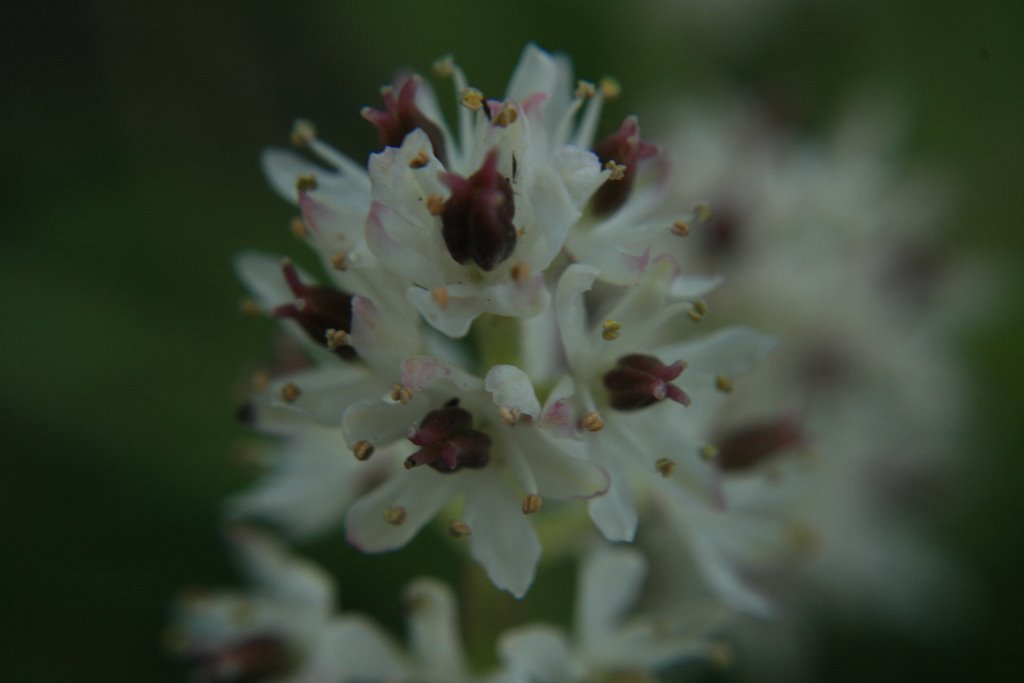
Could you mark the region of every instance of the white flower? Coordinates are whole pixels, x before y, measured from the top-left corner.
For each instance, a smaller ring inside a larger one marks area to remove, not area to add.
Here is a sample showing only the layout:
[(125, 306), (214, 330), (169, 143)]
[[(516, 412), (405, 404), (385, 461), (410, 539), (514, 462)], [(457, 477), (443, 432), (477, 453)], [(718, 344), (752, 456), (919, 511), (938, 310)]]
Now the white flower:
[(502, 635), (498, 647), (507, 673), (501, 683), (573, 683), (580, 681), (605, 680), (604, 676), (619, 676), (626, 680), (649, 680), (653, 672), (684, 659), (708, 659), (717, 655), (717, 647), (706, 638), (713, 629), (722, 625), (725, 614), (711, 609), (697, 616), (696, 605), (689, 605), (690, 611), (685, 617), (681, 609), (672, 620), (642, 615), (628, 616), (638, 601), (647, 573), (647, 563), (639, 551), (623, 548), (603, 548), (587, 554), (581, 567), (575, 603), (574, 632), (570, 638), (556, 627), (541, 625), (519, 627)]

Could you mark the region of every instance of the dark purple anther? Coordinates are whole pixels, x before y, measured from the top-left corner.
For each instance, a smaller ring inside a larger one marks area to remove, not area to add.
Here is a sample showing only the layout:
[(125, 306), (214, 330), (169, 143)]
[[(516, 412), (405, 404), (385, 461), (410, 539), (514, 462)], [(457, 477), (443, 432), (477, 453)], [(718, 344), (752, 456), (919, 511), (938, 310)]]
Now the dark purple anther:
[(651, 157), (658, 153), (657, 147), (640, 140), (638, 120), (635, 116), (628, 116), (618, 130), (597, 144), (593, 150), (604, 167), (611, 167), (614, 173), (595, 193), (592, 200), (592, 206), (595, 213), (601, 215), (613, 213), (629, 199), (635, 179), (637, 166), (640, 161)]
[(377, 128), (380, 144), (386, 147), (400, 147), (407, 134), (416, 129), (422, 129), (431, 143), (434, 154), (441, 163), (447, 166), (446, 148), (444, 135), (439, 126), (425, 116), (415, 103), (416, 90), (421, 84), (421, 79), (417, 76), (412, 76), (404, 81), (398, 90), (397, 97), (393, 89), (387, 88), (382, 91), (385, 109), (378, 110), (367, 107), (362, 110), (362, 116)]
[(701, 230), (703, 237), (703, 246), (710, 255), (718, 257), (727, 257), (735, 255), (740, 248), (743, 236), (742, 220), (737, 211), (726, 202), (713, 202), (713, 214)]
[(352, 360), (356, 357), (355, 349), (346, 343), (346, 338), (351, 329), (351, 308), (352, 296), (342, 291), (328, 286), (314, 285), (307, 285), (302, 282), (295, 267), (289, 260), (282, 265), (283, 276), (298, 302), (278, 306), (273, 312), (274, 317), (294, 319), (314, 342), (327, 346), (343, 359)]
[(479, 468), (488, 463), (491, 440), (486, 434), (472, 429), (472, 417), (470, 413), (454, 404), (450, 404), (440, 409), (429, 412), (409, 440), (422, 448), (405, 460), (406, 469), (426, 464), (443, 473), (453, 472), (462, 467)]
[(790, 416), (775, 420), (754, 424), (728, 433), (718, 441), (718, 450), (715, 460), (724, 471), (742, 471), (755, 466), (769, 458), (800, 444), (803, 440), (802, 428), (796, 418)]
[(443, 180), (451, 190), (451, 195), (445, 203), (441, 216), (443, 239), (452, 258), (461, 264), (471, 260), (485, 271), (489, 271), (511, 256), (517, 241), (517, 233), (512, 221), (515, 211), (512, 187), (508, 179), (497, 172), (497, 152), (492, 150), (485, 159), (480, 169), (468, 178), (449, 173), (444, 175)]
[(625, 411), (641, 409), (667, 398), (686, 406), (690, 404), (690, 397), (682, 390), (670, 383), (682, 373), (687, 365), (681, 360), (667, 366), (653, 356), (638, 354), (629, 354), (618, 359), (616, 367), (605, 374), (603, 380), (604, 385), (609, 391), (612, 408)]

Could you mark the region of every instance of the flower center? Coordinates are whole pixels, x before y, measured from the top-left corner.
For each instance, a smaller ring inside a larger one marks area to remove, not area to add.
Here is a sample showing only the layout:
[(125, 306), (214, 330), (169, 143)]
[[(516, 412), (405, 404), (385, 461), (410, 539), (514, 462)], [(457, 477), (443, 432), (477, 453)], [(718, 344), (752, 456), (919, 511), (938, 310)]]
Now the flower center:
[(443, 473), (453, 472), (462, 467), (481, 468), (488, 463), (491, 440), (485, 433), (472, 429), (473, 418), (469, 412), (458, 406), (458, 400), (454, 399), (440, 409), (429, 412), (409, 438), (411, 442), (421, 448), (405, 460), (406, 469), (426, 464)]
[(404, 81), (400, 87), (396, 96), (394, 89), (389, 87), (382, 89), (381, 93), (384, 101), (385, 110), (378, 110), (367, 107), (362, 110), (362, 116), (377, 128), (380, 145), (387, 147), (400, 147), (407, 134), (417, 129), (423, 130), (431, 143), (434, 154), (441, 163), (447, 166), (446, 148), (444, 135), (439, 126), (424, 115), (415, 102), (416, 91), (421, 84), (420, 76), (412, 76)]
[(635, 181), (637, 164), (642, 160), (654, 156), (658, 151), (656, 147), (640, 140), (638, 122), (636, 116), (628, 116), (618, 130), (597, 144), (593, 150), (604, 167), (613, 170), (613, 175), (595, 193), (592, 200), (592, 208), (597, 215), (604, 215), (612, 213), (622, 206), (629, 198)]
[(489, 271), (511, 256), (517, 241), (517, 233), (512, 221), (515, 213), (513, 193), (510, 181), (497, 172), (497, 150), (492, 150), (486, 157), (480, 169), (467, 179), (453, 173), (444, 174), (443, 180), (451, 190), (451, 195), (445, 203), (441, 214), (443, 239), (452, 258), (462, 265), (471, 260), (484, 271)]
[(340, 357), (346, 360), (355, 360), (357, 353), (347, 342), (347, 337), (351, 330), (351, 306), (352, 296), (333, 287), (318, 285), (307, 285), (302, 282), (295, 267), (289, 260), (282, 265), (283, 277), (296, 298), (295, 302), (278, 306), (273, 312), (274, 317), (294, 319), (314, 342), (327, 346)]
[(690, 404), (690, 397), (681, 389), (670, 383), (682, 373), (687, 365), (681, 360), (667, 366), (653, 356), (641, 354), (629, 354), (618, 359), (616, 367), (606, 373), (602, 380), (609, 392), (611, 407), (624, 411), (641, 409), (667, 398), (686, 406)]

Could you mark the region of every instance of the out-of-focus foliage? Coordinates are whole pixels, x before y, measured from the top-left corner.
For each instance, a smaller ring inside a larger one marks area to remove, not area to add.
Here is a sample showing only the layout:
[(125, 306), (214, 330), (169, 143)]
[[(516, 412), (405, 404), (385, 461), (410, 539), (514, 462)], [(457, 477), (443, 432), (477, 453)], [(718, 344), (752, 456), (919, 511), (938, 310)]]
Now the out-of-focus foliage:
[[(948, 482), (948, 511), (935, 527), (971, 571), (978, 604), (959, 629), (930, 638), (823, 619), (819, 673), (828, 679), (909, 678), (956, 680), (1000, 673), (1020, 631), (1021, 600), (1012, 541), (1022, 512), (1019, 409), (1022, 279), (1015, 266), (1024, 253), (1024, 234), (1015, 223), (1024, 115), (1020, 7), (1010, 0), (964, 7), (913, 0), (900, 3), (817, 3), (783, 0), (738, 24), (702, 13), (700, 0), (628, 2), (513, 3), (335, 3), (299, 8), (289, 3), (239, 2), (150, 5), (104, 2), (68, 4), (58, 12), (21, 4), (5, 18), (2, 146), (8, 171), (0, 268), (4, 330), (0, 350), (3, 455), (6, 459), (4, 615), (11, 654), (4, 658), (5, 680), (179, 680), (183, 672), (160, 654), (158, 637), (171, 595), (188, 582), (209, 585), (233, 580), (215, 525), (223, 498), (250, 479), (239, 456), (248, 437), (231, 419), (242, 382), (266, 352), (272, 326), (236, 315), (242, 292), (230, 269), (231, 255), (244, 246), (293, 252), (289, 208), (266, 189), (256, 161), (262, 146), (284, 142), (293, 117), (311, 116), (326, 136), (358, 158), (371, 151), (375, 136), (358, 114), (398, 63), (422, 68), (451, 51), (483, 91), (498, 90), (526, 40), (572, 54), (579, 73), (595, 78), (612, 73), (631, 91), (630, 104), (742, 88), (773, 94), (811, 132), (833, 119), (852, 91), (880, 87), (899, 94), (910, 113), (909, 157), (948, 170), (958, 185), (958, 207), (946, 221), (948, 247), (958, 253), (982, 253), (1004, 271), (1005, 297), (984, 302), (983, 322), (964, 334), (963, 354), (975, 377), (971, 438), (960, 480)], [(399, 555), (360, 559), (331, 538), (310, 552), (340, 575), (347, 609), (372, 609), (391, 626), (399, 625), (398, 585), (421, 572), (454, 576), (457, 561), (428, 538)], [(553, 595), (569, 592), (571, 569), (538, 588)], [(488, 628), (468, 636), (471, 647), (488, 648)], [(512, 613), (524, 608), (503, 596), (497, 609)], [(468, 573), (461, 590), (479, 589), (480, 576)], [(606, 120), (629, 113), (616, 102)]]

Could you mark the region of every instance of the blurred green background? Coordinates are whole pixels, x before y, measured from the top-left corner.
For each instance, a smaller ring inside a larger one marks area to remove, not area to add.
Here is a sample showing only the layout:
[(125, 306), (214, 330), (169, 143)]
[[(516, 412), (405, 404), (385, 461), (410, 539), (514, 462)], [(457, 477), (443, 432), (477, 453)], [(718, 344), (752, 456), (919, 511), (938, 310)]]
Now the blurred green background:
[[(220, 502), (251, 479), (235, 456), (243, 431), (231, 420), (245, 377), (269, 354), (272, 326), (237, 315), (242, 290), (233, 277), (230, 258), (243, 246), (296, 254), (303, 250), (286, 229), (293, 211), (266, 188), (256, 161), (261, 147), (284, 143), (295, 116), (312, 117), (324, 137), (361, 159), (375, 147), (373, 131), (358, 114), (400, 65), (426, 70), (435, 58), (451, 51), (484, 92), (500, 92), (526, 40), (570, 53), (581, 76), (616, 75), (627, 89), (605, 121), (680, 94), (696, 96), (734, 87), (782, 89), (794, 100), (809, 131), (834, 120), (851, 92), (881, 84), (904, 97), (911, 117), (910, 160), (952, 171), (961, 187), (959, 207), (944, 225), (949, 246), (964, 255), (985, 254), (1004, 272), (1007, 292), (979, 303), (987, 313), (960, 340), (973, 377), (970, 447), (937, 527), (970, 572), (979, 605), (954, 633), (931, 640), (876, 623), (848, 623), (825, 617), (814, 677), (821, 680), (998, 680), (1018, 668), (1010, 658), (1022, 635), (1017, 540), (1023, 509), (1020, 422), (1023, 281), (1017, 265), (1024, 239), (1016, 220), (1021, 179), (1024, 59), (1021, 3), (860, 3), (754, 2), (735, 25), (700, 10), (702, 2), (540, 2), (328, 3), (307, 5), (235, 1), (144, 6), (108, 1), (5, 9), (2, 149), (9, 171), (0, 266), (1, 310), (11, 314), (0, 342), (5, 535), (2, 681), (175, 681), (184, 671), (158, 648), (168, 602), (182, 586), (232, 584), (237, 579), (216, 531)], [(345, 606), (373, 610), (392, 626), (401, 622), (393, 586), (423, 571), (457, 576), (457, 563), (423, 539), (407, 555), (358, 560), (334, 537), (310, 549), (346, 578)], [(568, 590), (572, 573), (558, 569), (551, 590)]]

